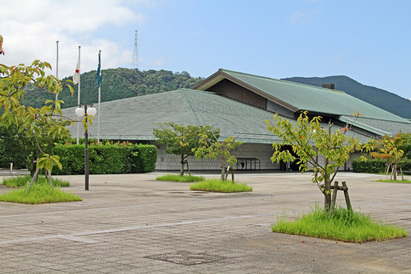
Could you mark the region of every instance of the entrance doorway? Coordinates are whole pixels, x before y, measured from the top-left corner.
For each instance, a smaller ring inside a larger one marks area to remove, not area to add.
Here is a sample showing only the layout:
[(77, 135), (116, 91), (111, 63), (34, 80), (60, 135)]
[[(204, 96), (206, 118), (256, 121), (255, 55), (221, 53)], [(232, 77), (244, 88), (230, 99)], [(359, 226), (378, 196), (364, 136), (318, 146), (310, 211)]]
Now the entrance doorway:
[(285, 162), (281, 161), (280, 164), (280, 170), (288, 172), (293, 171), (299, 171), (299, 165), (296, 163), (300, 160), (297, 157), (297, 156), (293, 151), (291, 146), (287, 145), (286, 146), (282, 146), (281, 151), (285, 151), (288, 150), (296, 159), (292, 162)]

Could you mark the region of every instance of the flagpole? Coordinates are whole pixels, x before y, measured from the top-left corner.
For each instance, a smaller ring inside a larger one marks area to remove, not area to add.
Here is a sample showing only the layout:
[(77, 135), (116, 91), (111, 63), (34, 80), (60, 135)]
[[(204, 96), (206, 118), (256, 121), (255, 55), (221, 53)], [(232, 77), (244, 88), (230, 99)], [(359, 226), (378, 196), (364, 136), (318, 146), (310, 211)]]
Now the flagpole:
[[(56, 59), (56, 77), (58, 80), (58, 69), (59, 53), (59, 49), (58, 44), (59, 46), (59, 41), (56, 41), (57, 54)], [(55, 96), (55, 103), (57, 104), (58, 97), (58, 93), (56, 93)]]
[(98, 127), (97, 138), (97, 142), (99, 145), (100, 139), (100, 120), (101, 112), (100, 108), (101, 100), (101, 50), (99, 50), (98, 60), (99, 59), (98, 71), (99, 69), (98, 74), (98, 112), (97, 110), (98, 118)]
[[(78, 87), (78, 106), (80, 106), (80, 78), (79, 76)], [(77, 146), (79, 143), (79, 129), (80, 123), (77, 123)], [(80, 74), (80, 50), (81, 46), (78, 46), (79, 53), (78, 62), (78, 68)]]

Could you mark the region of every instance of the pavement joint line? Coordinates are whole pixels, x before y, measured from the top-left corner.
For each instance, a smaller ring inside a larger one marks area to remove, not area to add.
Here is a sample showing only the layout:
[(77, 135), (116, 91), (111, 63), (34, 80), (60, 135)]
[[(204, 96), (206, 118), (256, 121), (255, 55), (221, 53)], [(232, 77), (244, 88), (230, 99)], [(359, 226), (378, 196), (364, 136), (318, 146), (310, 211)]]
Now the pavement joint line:
[(87, 239), (79, 237), (77, 237), (70, 235), (60, 235), (56, 238), (61, 239), (73, 241), (79, 242), (92, 244), (97, 243), (101, 242), (99, 241), (94, 240), (90, 239)]
[(270, 216), (274, 216), (274, 214), (256, 214), (254, 215), (247, 215), (230, 217), (216, 218), (197, 220), (177, 222), (152, 225), (138, 226), (133, 226), (121, 228), (104, 230), (87, 232), (82, 232), (71, 234), (69, 235), (78, 236), (84, 236), (102, 234), (107, 233), (111, 233), (129, 231), (145, 229), (154, 228), (174, 226), (188, 225), (192, 224), (212, 222), (221, 221), (241, 219), (261, 217)]
[[(67, 213), (80, 211), (84, 212), (91, 211), (96, 211), (113, 209), (132, 208), (144, 207), (151, 206), (174, 205), (181, 204), (192, 203), (192, 200), (188, 201), (184, 201), (168, 203), (161, 203), (139, 204), (136, 205), (122, 206), (104, 207), (83, 209), (79, 208), (75, 209), (60, 211), (41, 212), (33, 213), (28, 213), (8, 215), (1, 215), (0, 218), (7, 218), (21, 216), (46, 215), (51, 215), (63, 213)], [(357, 203), (353, 206), (357, 208), (377, 206), (384, 205), (389, 205), (408, 204), (410, 201), (387, 201), (389, 202), (367, 203)], [(240, 197), (228, 198), (231, 199), (253, 199), (270, 198), (283, 197), (298, 196), (302, 196), (300, 195), (306, 196), (309, 194), (315, 194), (313, 193), (305, 193), (301, 194), (294, 194), (272, 195), (266, 195), (250, 197)], [(216, 199), (207, 199), (207, 202), (214, 202)]]
[[(45, 212), (31, 213), (27, 213), (8, 215), (1, 215), (0, 218), (4, 218), (20, 216), (46, 215), (53, 214), (65, 213), (81, 211), (95, 211), (113, 209), (132, 208), (152, 206), (174, 205), (191, 203), (199, 198), (192, 197), (192, 200), (186, 201), (175, 202), (163, 203), (138, 204), (135, 205), (121, 206), (104, 207), (92, 208), (83, 209), (79, 208), (74, 208), (69, 210), (53, 211)], [(228, 199), (259, 199), (263, 198), (282, 197), (286, 197), (294, 194), (289, 194), (285, 195), (265, 195), (249, 197), (228, 197)], [(211, 198), (203, 199), (202, 202), (215, 202), (215, 199)], [(303, 195), (302, 193), (297, 195)]]
[(88, 243), (98, 243), (98, 241), (83, 239), (77, 236), (88, 236), (101, 234), (121, 232), (138, 230), (145, 229), (165, 227), (186, 225), (202, 223), (223, 221), (241, 219), (262, 217), (269, 216), (275, 216), (272, 214), (257, 214), (255, 215), (248, 215), (229, 217), (207, 219), (187, 221), (168, 223), (159, 224), (153, 225), (137, 226), (133, 226), (113, 229), (90, 231), (86, 232), (81, 232), (64, 235), (59, 234), (55, 235), (42, 236), (38, 237), (25, 238), (13, 240), (0, 241), (0, 246), (27, 242), (40, 241), (52, 239), (62, 239), (81, 242)]

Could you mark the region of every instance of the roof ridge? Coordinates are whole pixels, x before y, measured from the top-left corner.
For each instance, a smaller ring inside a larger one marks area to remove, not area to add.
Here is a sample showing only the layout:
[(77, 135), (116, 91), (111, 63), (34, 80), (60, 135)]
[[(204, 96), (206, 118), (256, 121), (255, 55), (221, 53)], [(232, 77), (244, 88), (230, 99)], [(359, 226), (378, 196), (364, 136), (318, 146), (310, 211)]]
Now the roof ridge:
[(188, 100), (186, 93), (184, 92), (188, 92), (197, 91), (195, 90), (188, 89), (186, 88), (182, 88), (181, 91), (182, 94), (186, 100), (191, 111), (195, 117), (198, 125), (203, 125), (203, 120), (197, 114), (194, 110), (189, 99)]
[(262, 76), (254, 74), (247, 73), (236, 71), (225, 69), (220, 68), (219, 71), (224, 72), (230, 72), (240, 74), (247, 76), (251, 76), (253, 77), (266, 79), (275, 81), (280, 82), (282, 82), (293, 85), (305, 86), (306, 87), (315, 88), (331, 92), (346, 94), (348, 94), (346, 92), (339, 90), (335, 89), (331, 89), (322, 87), (305, 84), (301, 83), (295, 82), (279, 79), (274, 78), (266, 76)]

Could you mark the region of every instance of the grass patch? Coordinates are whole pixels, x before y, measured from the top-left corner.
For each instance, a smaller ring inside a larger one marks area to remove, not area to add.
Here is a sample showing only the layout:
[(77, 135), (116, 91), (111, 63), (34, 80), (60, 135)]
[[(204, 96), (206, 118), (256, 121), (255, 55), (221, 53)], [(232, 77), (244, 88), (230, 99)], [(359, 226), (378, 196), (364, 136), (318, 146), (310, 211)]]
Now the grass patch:
[(230, 181), (223, 181), (220, 179), (209, 179), (191, 185), (190, 188), (192, 190), (196, 190), (214, 192), (223, 192), (227, 193), (238, 192), (243, 192), (252, 191), (252, 187), (251, 187), (244, 183), (238, 183)]
[(336, 208), (333, 217), (330, 218), (328, 214), (322, 209), (316, 206), (311, 212), (304, 214), (293, 222), (287, 220), (287, 216), (278, 217), (277, 223), (272, 226), (272, 231), (289, 234), (329, 239), (350, 242), (360, 243), (368, 241), (379, 241), (396, 238), (404, 237), (408, 235), (407, 231), (401, 227), (396, 227), (392, 225), (374, 221), (369, 215), (348, 210), (344, 208)]
[(162, 176), (156, 178), (156, 180), (164, 181), (168, 181), (187, 182), (193, 182), (204, 181), (205, 179), (204, 177), (200, 176), (190, 176), (192, 175), (181, 176), (173, 174), (170, 174)]
[(402, 180), (388, 180), (380, 179), (375, 181), (380, 182), (395, 183), (404, 183), (408, 184), (411, 183), (411, 181), (406, 179)]
[(33, 184), (28, 194), (26, 194), (29, 184), (26, 184), (24, 187), (16, 189), (7, 193), (0, 195), (0, 201), (9, 202), (28, 204), (37, 204), (52, 203), (63, 202), (78, 201), (82, 201), (81, 198), (71, 193), (61, 191), (59, 187), (50, 188), (50, 186), (46, 184)]
[[(24, 176), (8, 177), (3, 179), (3, 183), (2, 184), (8, 187), (22, 187), (31, 182), (32, 178), (29, 174)], [(52, 180), (53, 186), (58, 187), (69, 187), (70, 183), (57, 178), (52, 178)], [(47, 184), (49, 187), (49, 181), (43, 176), (39, 176), (38, 184)]]

